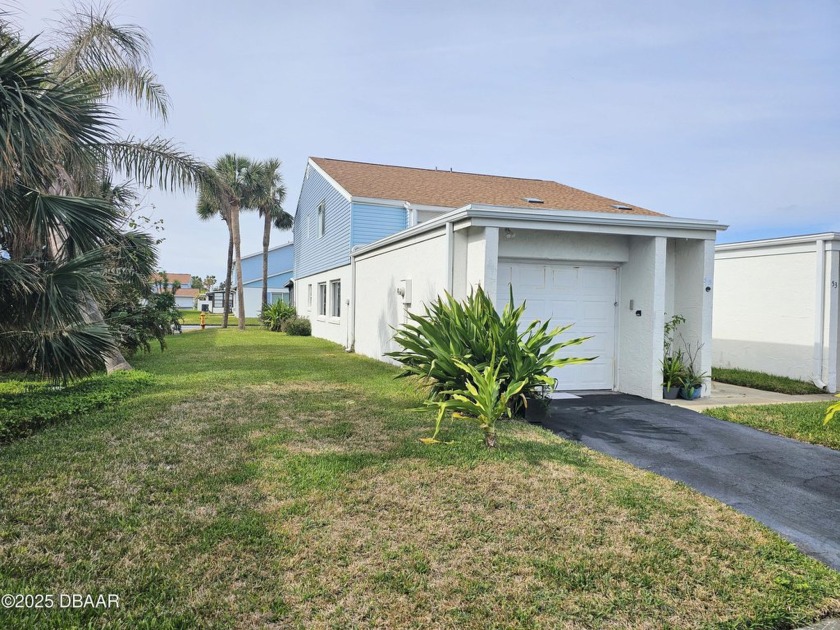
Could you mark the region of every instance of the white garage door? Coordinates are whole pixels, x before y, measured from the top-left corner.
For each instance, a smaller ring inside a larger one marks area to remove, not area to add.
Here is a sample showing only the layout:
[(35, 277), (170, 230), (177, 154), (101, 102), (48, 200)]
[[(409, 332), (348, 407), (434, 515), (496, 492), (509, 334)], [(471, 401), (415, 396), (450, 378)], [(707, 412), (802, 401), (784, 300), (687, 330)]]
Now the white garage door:
[(500, 306), (508, 302), (509, 284), (513, 286), (515, 304), (526, 301), (526, 309), (523, 318), (523, 327), (535, 319), (543, 320), (550, 319), (552, 327), (574, 323), (573, 327), (562, 335), (561, 339), (591, 336), (590, 341), (562, 350), (559, 356), (598, 357), (591, 362), (554, 369), (551, 375), (558, 379), (558, 390), (614, 389), (616, 270), (610, 267), (500, 262), (498, 272), (498, 302)]

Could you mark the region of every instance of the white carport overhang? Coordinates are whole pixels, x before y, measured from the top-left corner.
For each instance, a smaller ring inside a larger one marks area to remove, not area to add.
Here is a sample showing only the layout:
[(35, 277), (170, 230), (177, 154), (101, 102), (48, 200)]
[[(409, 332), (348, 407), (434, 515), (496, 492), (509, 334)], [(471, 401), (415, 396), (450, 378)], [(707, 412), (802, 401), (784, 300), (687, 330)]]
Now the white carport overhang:
[[(717, 232), (727, 228), (716, 221), (657, 216), (585, 212), (571, 210), (531, 209), (472, 204), (446, 213), (368, 245), (357, 248), (350, 254), (354, 272), (351, 290), (350, 331), (352, 348), (355, 337), (355, 262), (385, 251), (400, 248), (432, 235), (445, 237), (447, 278), (443, 289), (461, 298), (473, 284), (481, 284), (496, 302), (499, 283), (499, 234), (547, 232), (586, 235), (612, 235), (630, 238), (631, 258), (621, 264), (623, 276), (617, 283), (614, 361), (624, 360), (628, 369), (615, 369), (614, 388), (656, 399), (661, 395), (659, 368), (666, 312), (691, 311), (693, 324), (688, 336), (706, 346), (700, 357), (702, 369), (710, 370), (711, 312), (711, 289), (713, 270), (713, 247)], [(463, 247), (465, 234), (481, 234), (468, 245), (474, 248), (470, 261), (473, 266), (466, 275), (462, 267), (456, 276), (459, 258), (456, 254), (456, 241)], [(564, 273), (563, 267), (556, 259), (549, 264), (556, 273)]]

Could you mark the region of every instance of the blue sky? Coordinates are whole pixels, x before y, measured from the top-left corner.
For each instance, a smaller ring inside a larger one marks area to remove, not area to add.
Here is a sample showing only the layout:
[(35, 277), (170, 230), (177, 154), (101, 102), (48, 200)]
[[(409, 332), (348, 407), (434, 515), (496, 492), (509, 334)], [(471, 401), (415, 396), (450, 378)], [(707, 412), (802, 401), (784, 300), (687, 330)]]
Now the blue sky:
[[(143, 135), (159, 133), (175, 138), (188, 150), (209, 162), (225, 152), (281, 159), (288, 192), (286, 208), (294, 212), (307, 155), (553, 180), (676, 216), (715, 219), (732, 226), (718, 238), (722, 242), (840, 229), (840, 3), (836, 0), (533, 1), (339, 1), (275, 2), (196, 0), (125, 0), (115, 6), (117, 16), (146, 28), (154, 44), (154, 68), (172, 97), (174, 110), (166, 128), (123, 103), (127, 132)], [(222, 221), (203, 223), (195, 217), (193, 196), (153, 193), (147, 198), (166, 227), (160, 266), (169, 271), (223, 277), (227, 238)], [(32, 0), (18, 5), (19, 20), (28, 34), (37, 33), (64, 3)], [(243, 217), (243, 253), (260, 251), (261, 225), (256, 217)], [(291, 234), (274, 232), (273, 244), (289, 241)]]

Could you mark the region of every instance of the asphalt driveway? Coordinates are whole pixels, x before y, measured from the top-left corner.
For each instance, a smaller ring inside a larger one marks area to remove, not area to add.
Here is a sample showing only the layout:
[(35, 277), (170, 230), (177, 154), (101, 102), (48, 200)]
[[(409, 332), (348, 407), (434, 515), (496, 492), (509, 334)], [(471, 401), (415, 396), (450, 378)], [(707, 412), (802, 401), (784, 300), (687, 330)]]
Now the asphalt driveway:
[(753, 517), (779, 533), (804, 552), (822, 561), (836, 570), (840, 570), (840, 452), (765, 433), (748, 427), (707, 417), (693, 411), (622, 394), (592, 394), (580, 398), (553, 401), (544, 425), (555, 433), (640, 467), (684, 483)]

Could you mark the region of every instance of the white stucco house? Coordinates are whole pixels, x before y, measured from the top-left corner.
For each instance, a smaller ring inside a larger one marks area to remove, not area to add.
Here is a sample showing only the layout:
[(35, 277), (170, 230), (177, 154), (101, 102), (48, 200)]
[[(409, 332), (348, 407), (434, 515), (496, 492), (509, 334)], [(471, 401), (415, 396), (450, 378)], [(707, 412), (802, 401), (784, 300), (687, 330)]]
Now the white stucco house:
[(555, 374), (562, 390), (615, 390), (658, 400), (662, 397), (661, 370), (665, 316), (679, 313), (688, 319), (682, 331), (688, 341), (702, 344), (698, 369), (710, 372), (714, 243), (721, 226), (716, 221), (675, 218), (549, 181), (504, 177), (317, 158), (309, 158), (295, 219), (295, 300), (298, 313), (311, 319), (313, 335), (335, 341), (361, 354), (384, 360), (384, 353), (394, 349), (393, 329), (405, 321), (406, 311), (422, 311), (423, 305), (446, 291), (461, 299), (480, 284), (501, 308), (506, 302), (512, 285), (516, 302), (527, 301), (526, 320), (550, 318), (556, 324), (574, 323), (571, 336), (594, 336), (584, 345), (571, 348), (571, 355), (599, 357), (590, 363), (563, 368)]
[(716, 293), (713, 320), (713, 365), (720, 367), (729, 367), (760, 371), (812, 382), (832, 393), (838, 392), (840, 317), (840, 233), (819, 234), (724, 244), (718, 245), (715, 252)]

